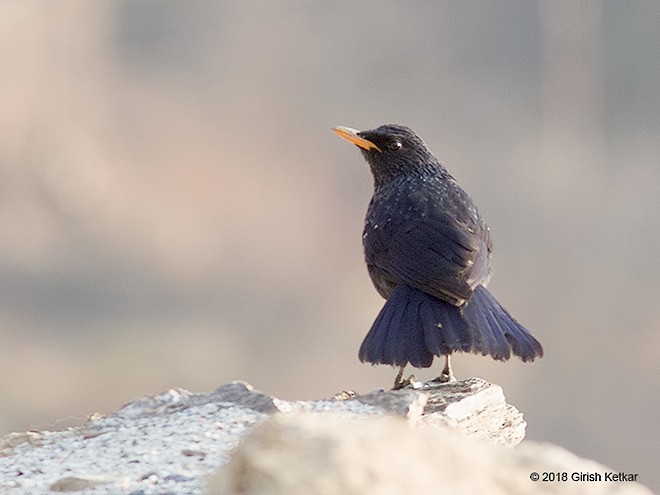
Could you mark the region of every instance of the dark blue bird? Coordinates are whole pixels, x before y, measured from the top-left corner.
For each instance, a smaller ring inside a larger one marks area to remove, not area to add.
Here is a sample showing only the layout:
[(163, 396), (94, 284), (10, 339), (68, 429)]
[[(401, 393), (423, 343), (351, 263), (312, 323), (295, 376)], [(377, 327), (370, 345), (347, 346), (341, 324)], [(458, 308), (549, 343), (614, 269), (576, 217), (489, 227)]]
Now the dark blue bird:
[(373, 130), (359, 131), (345, 127), (334, 128), (337, 134), (360, 147), (374, 177), (374, 193), (368, 208), (363, 235), (365, 258), (370, 276), (377, 291), (387, 300), (362, 344), (359, 353), (360, 361), (401, 366), (394, 388), (404, 386), (403, 371), (408, 362), (415, 367), (430, 367), (435, 356), (446, 356), (445, 367), (439, 381), (453, 380), (449, 356), (456, 351), (479, 353), (504, 361), (513, 354), (527, 362), (543, 355), (542, 345), (501, 306), (485, 287), (490, 277), (492, 244), (489, 230), (474, 203), (419, 137), (409, 128), (398, 125), (384, 125)]

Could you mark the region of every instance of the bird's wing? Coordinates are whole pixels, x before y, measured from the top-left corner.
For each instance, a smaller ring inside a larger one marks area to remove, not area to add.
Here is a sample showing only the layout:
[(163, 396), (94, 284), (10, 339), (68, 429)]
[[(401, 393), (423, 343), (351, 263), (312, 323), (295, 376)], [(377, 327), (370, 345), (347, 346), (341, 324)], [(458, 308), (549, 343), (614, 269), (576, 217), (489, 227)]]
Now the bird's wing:
[(369, 253), (366, 262), (374, 267), (369, 270), (378, 276), (388, 274), (391, 279), (415, 287), (443, 300), (458, 305), (469, 299), (476, 286), (486, 279), (489, 273), (490, 237), (486, 226), (471, 227), (444, 213), (440, 213), (429, 217), (409, 218), (400, 225), (388, 222), (376, 229), (368, 229), (365, 238), (365, 252)]

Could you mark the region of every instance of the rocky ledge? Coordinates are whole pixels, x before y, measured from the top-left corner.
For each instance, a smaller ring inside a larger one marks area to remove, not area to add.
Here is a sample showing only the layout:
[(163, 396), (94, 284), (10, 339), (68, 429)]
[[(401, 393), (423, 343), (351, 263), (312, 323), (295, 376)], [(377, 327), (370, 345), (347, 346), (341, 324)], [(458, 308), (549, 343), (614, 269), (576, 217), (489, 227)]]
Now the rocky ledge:
[[(613, 471), (594, 462), (581, 459), (556, 446), (522, 441), (526, 427), (521, 413), (506, 403), (501, 387), (476, 378), (446, 384), (422, 383), (397, 391), (378, 390), (364, 396), (345, 391), (330, 398), (312, 401), (284, 401), (254, 390), (249, 384), (234, 381), (210, 393), (198, 394), (179, 389), (133, 401), (112, 415), (91, 417), (85, 425), (64, 431), (13, 433), (0, 439), (0, 493), (10, 495), (63, 493), (144, 495), (157, 494), (251, 494), (324, 495), (434, 493), (441, 487), (444, 493), (519, 493), (650, 494), (648, 490), (634, 480), (612, 481)], [(533, 473), (567, 473), (569, 480), (557, 482), (532, 481)], [(571, 481), (572, 473), (592, 473), (605, 479), (589, 481)]]

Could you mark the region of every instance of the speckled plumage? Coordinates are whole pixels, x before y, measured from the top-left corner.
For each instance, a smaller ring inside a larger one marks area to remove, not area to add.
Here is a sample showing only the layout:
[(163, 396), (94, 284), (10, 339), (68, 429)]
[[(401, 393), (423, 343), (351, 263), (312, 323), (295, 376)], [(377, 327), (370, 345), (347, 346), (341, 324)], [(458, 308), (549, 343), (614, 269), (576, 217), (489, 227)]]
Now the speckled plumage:
[(373, 281), (381, 295), (387, 298), (395, 285), (406, 283), (457, 306), (463, 305), (478, 284), (485, 284), (489, 276), (491, 243), (489, 231), (471, 200), (438, 163), (431, 167), (438, 172), (414, 172), (399, 176), (377, 185), (366, 216), (363, 238), (366, 262)]
[(491, 355), (494, 359), (507, 360), (512, 353), (527, 361), (542, 356), (542, 346), (501, 307), (485, 287), (490, 277), (492, 244), (489, 230), (472, 200), (418, 136), (406, 126), (386, 125), (345, 137), (358, 145), (370, 166), (374, 179), (374, 194), (368, 207), (363, 234), (365, 258), (370, 276), (377, 290), (387, 301), (361, 346), (360, 357), (362, 361), (403, 366), (409, 363), (417, 367), (429, 367), (435, 355), (448, 355), (456, 351), (473, 352)]

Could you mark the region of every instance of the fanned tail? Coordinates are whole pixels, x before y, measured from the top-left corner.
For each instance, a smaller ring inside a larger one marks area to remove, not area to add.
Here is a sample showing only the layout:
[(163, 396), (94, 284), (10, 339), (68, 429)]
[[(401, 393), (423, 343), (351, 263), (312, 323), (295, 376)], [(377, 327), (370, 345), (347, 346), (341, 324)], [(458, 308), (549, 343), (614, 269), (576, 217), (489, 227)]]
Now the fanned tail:
[(488, 354), (499, 360), (507, 360), (510, 356), (510, 351), (524, 361), (533, 361), (536, 357), (543, 357), (543, 349), (540, 343), (502, 307), (486, 288), (478, 286), (463, 311), (463, 316), (472, 330), (473, 337), (481, 341), (479, 345), (475, 346), (475, 352), (480, 352), (484, 355)]
[(471, 352), (489, 355), (498, 360), (508, 360), (512, 352), (524, 361), (531, 361), (543, 355), (542, 346), (525, 328), (518, 324), (484, 287), (478, 286), (465, 308), (458, 308), (412, 287), (400, 285), (393, 290), (360, 347), (359, 357), (362, 362), (403, 366), (409, 363), (413, 366), (421, 368), (431, 366), (434, 356), (446, 355), (456, 352)]

